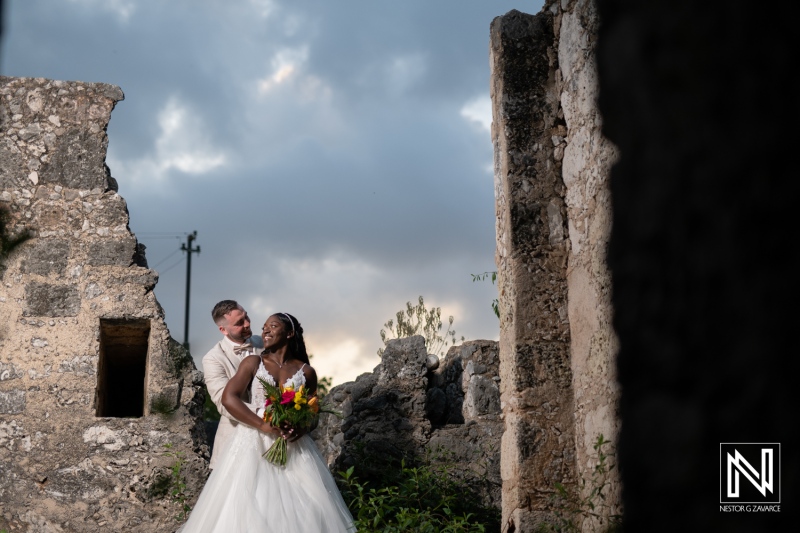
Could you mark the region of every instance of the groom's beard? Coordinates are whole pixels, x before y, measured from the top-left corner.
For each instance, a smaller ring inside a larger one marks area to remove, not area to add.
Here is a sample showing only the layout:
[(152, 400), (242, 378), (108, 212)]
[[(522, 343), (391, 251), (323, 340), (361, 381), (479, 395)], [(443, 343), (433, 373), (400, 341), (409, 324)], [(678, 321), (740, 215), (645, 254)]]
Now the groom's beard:
[(241, 335), (242, 336), (233, 337), (235, 336), (229, 335), (230, 339), (234, 342), (238, 344), (241, 344), (247, 341), (252, 335), (252, 330), (248, 329), (243, 331)]

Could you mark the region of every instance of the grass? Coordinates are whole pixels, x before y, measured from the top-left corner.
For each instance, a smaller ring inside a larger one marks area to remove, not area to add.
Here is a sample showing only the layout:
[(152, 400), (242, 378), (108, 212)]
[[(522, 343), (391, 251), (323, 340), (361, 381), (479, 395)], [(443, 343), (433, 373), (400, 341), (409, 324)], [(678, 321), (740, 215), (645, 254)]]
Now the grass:
[[(404, 459), (385, 464), (378, 475), (368, 469), (361, 469), (366, 482), (359, 478), (357, 467), (351, 467), (338, 475), (342, 493), (355, 520), (357, 529), (361, 533), (398, 533), (411, 531), (423, 533), (464, 533), (469, 532), (500, 533), (500, 510), (483, 505), (470, 486), (470, 480), (460, 480), (452, 464), (438, 458), (429, 458), (410, 464)], [(358, 465), (369, 464), (369, 460), (357, 461)]]

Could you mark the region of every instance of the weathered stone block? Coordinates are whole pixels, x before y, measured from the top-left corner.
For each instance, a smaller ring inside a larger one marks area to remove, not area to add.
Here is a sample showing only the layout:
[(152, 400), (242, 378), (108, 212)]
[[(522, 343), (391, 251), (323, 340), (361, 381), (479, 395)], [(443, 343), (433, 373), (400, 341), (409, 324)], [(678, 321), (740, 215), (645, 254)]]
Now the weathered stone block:
[[(0, 188), (5, 189), (16, 189), (30, 183), (27, 179), (26, 175), (22, 170), (22, 160), (18, 150), (13, 145), (10, 139), (0, 139)], [(4, 103), (0, 101), (0, 120), (2, 117), (2, 111), (5, 107)], [(5, 128), (0, 123), (0, 133), (5, 133)]]
[(44, 276), (55, 274), (61, 275), (65, 273), (70, 250), (70, 245), (66, 240), (58, 239), (36, 239), (30, 243), (29, 248), (22, 261), (19, 269), (24, 273), (29, 274), (36, 274)]
[(120, 284), (130, 284), (144, 287), (148, 291), (153, 290), (158, 280), (158, 275), (156, 271), (152, 270), (146, 270), (146, 261), (145, 266), (142, 270), (136, 269), (126, 275), (120, 276), (119, 281)]
[(53, 205), (52, 203), (38, 202), (33, 207), (34, 216), (33, 221), (37, 228), (53, 230), (63, 229), (67, 221), (65, 208), (60, 205)]
[(22, 377), (23, 374), (19, 371), (16, 368), (13, 363), (4, 363), (0, 362), (0, 381), (5, 381)]
[(98, 227), (111, 227), (126, 226), (129, 221), (129, 217), (126, 204), (122, 197), (114, 193), (107, 193), (101, 197), (100, 201), (92, 204), (93, 206), (90, 216), (91, 221)]
[(129, 266), (133, 263), (133, 259), (136, 252), (136, 240), (133, 238), (115, 238), (95, 241), (89, 244), (88, 251), (88, 264), (95, 266)]
[(52, 157), (49, 163), (42, 167), (41, 180), (45, 183), (56, 183), (70, 188), (88, 190), (98, 188), (105, 190), (108, 185), (105, 163), (105, 155), (108, 142), (104, 131), (93, 133), (77, 128), (71, 130), (59, 137)]
[(500, 410), (500, 394), (499, 389), (493, 380), (481, 375), (471, 377), (464, 399), (463, 408), (467, 417), (474, 417), (491, 414), (499, 414)]
[(71, 317), (77, 316), (80, 306), (81, 299), (77, 287), (34, 282), (30, 282), (25, 288), (25, 294), (26, 306), (22, 314), (28, 316)]
[(8, 392), (4, 391), (0, 391), (0, 414), (18, 414), (25, 411), (26, 403), (26, 393), (22, 390), (13, 390)]
[(59, 362), (58, 373), (73, 373), (93, 375), (97, 374), (97, 357), (91, 356), (77, 356), (67, 360)]

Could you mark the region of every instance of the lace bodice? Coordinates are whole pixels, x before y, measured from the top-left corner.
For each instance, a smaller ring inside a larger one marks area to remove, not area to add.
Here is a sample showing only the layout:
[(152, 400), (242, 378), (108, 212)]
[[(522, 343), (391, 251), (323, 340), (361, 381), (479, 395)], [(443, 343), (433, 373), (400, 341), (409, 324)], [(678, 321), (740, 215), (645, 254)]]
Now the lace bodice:
[[(261, 361), (252, 382), (251, 393), (252, 403), (258, 407), (263, 407), (265, 402), (265, 397), (263, 388), (258, 378), (261, 378), (271, 385), (278, 386), (275, 379), (264, 366), (263, 361)], [(302, 369), (307, 365), (303, 364), (303, 366), (291, 377), (284, 382), (282, 386), (285, 387), (292, 385), (296, 391), (302, 385), (306, 385), (306, 380)]]

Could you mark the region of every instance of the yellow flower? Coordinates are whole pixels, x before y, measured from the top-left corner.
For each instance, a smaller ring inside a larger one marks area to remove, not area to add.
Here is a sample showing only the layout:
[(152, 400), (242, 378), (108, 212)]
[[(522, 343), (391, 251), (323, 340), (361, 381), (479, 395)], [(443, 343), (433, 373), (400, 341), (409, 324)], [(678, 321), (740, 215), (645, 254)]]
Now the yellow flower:
[(293, 385), (287, 385), (289, 386), (283, 387), (281, 388), (282, 392), (291, 391), (295, 390), (294, 389)]
[(294, 405), (295, 410), (299, 410), (301, 409), (301, 405), (299, 404), (295, 404), (295, 407)]

